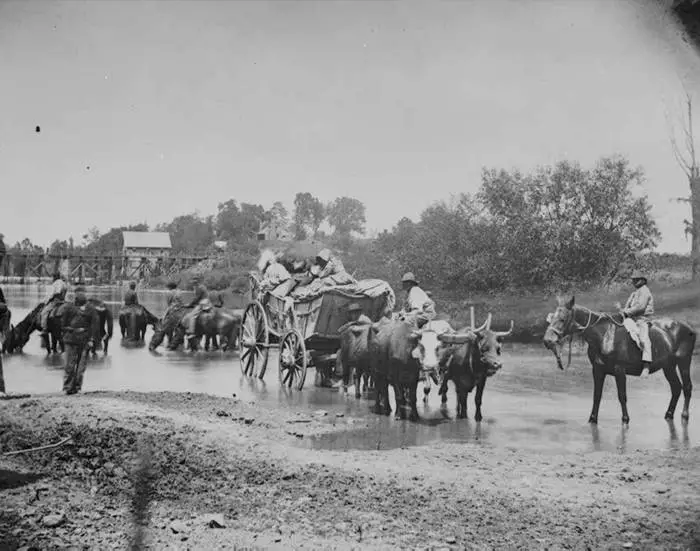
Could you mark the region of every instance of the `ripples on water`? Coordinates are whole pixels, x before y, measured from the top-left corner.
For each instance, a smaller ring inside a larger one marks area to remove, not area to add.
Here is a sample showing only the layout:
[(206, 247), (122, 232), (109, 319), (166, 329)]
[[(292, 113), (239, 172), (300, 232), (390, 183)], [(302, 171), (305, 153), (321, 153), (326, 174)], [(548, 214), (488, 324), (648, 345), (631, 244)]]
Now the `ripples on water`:
[[(242, 377), (237, 352), (168, 352), (161, 347), (156, 354), (150, 354), (146, 347), (121, 347), (117, 316), (122, 300), (122, 288), (88, 288), (88, 294), (105, 300), (115, 316), (115, 329), (108, 356), (90, 360), (83, 391), (112, 390), (199, 392), (275, 405), (310, 414), (316, 410), (327, 410), (326, 422), (341, 425), (346, 429), (332, 434), (298, 440), (297, 445), (310, 448), (341, 450), (352, 449), (382, 449), (426, 445), (439, 441), (453, 441), (515, 450), (548, 453), (615, 451), (622, 453), (636, 449), (687, 448), (700, 440), (700, 426), (693, 418), (693, 403), (689, 425), (680, 422), (682, 396), (678, 406), (675, 424), (662, 419), (671, 394), (664, 376), (658, 374), (644, 381), (638, 378), (628, 378), (628, 405), (631, 417), (630, 429), (621, 429), (621, 415), (613, 378), (607, 379), (597, 428), (586, 424), (592, 402), (592, 380), (588, 360), (583, 353), (574, 355), (572, 367), (564, 373), (558, 370), (551, 355), (542, 348), (505, 343), (503, 357), (505, 367), (487, 383), (482, 406), (484, 422), (474, 422), (474, 393), (470, 394), (468, 408), (470, 420), (454, 420), (456, 398), (452, 386), (448, 394), (448, 409), (442, 409), (434, 386), (427, 406), (423, 406), (421, 388), (419, 394), (420, 422), (399, 421), (372, 413), (373, 395), (356, 401), (352, 387), (347, 396), (337, 390), (314, 388), (312, 370), (308, 373), (306, 387), (300, 392), (279, 387), (276, 354), (271, 352), (265, 381)], [(63, 356), (47, 357), (35, 333), (21, 356), (4, 357), (7, 391), (36, 393), (59, 393), (61, 386)], [(43, 297), (46, 286), (7, 286), (2, 287), (12, 310), (12, 320), (16, 325)], [(139, 291), (140, 301), (156, 315), (163, 315), (166, 305), (163, 291)], [(227, 296), (227, 306), (241, 308), (245, 305)], [(149, 328), (145, 339), (149, 341), (153, 331)]]

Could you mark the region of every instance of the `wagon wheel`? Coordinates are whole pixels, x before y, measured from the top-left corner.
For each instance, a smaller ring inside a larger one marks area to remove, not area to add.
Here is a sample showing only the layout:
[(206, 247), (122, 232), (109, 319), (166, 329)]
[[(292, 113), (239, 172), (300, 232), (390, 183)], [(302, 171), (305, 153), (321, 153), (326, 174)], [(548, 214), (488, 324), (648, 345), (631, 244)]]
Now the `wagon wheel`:
[(239, 357), (243, 374), (249, 376), (257, 376), (262, 380), (266, 370), (269, 352), (269, 332), (266, 315), (261, 304), (257, 301), (249, 304), (244, 313), (241, 326), (241, 335), (239, 341), (240, 353)]
[(301, 391), (305, 381), (307, 369), (307, 357), (305, 343), (300, 334), (297, 330), (293, 329), (286, 333), (281, 342), (279, 354), (279, 377), (282, 386), (293, 387)]

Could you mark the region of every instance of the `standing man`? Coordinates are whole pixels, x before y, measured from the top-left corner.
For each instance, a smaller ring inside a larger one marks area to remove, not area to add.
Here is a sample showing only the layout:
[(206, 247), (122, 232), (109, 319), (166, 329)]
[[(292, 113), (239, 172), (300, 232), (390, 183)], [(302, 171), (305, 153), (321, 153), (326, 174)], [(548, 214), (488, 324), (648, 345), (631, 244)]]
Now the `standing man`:
[(427, 323), (436, 317), (435, 305), (433, 300), (428, 296), (424, 290), (420, 288), (413, 273), (408, 271), (402, 278), (402, 286), (406, 294), (404, 309), (400, 312), (400, 316), (406, 321), (415, 325), (419, 329)]
[(654, 300), (651, 292), (647, 285), (647, 278), (642, 272), (634, 272), (631, 277), (632, 283), (636, 290), (632, 292), (621, 312), (624, 317), (629, 318), (635, 322), (639, 332), (639, 336), (642, 346), (642, 366), (641, 377), (644, 378), (648, 377), (652, 359), (652, 348), (649, 333), (649, 324), (654, 313)]
[(94, 307), (88, 303), (84, 288), (80, 287), (76, 289), (74, 301), (65, 304), (62, 314), (63, 337), (66, 348), (66, 361), (63, 385), (63, 391), (68, 395), (75, 394), (82, 389), (83, 378), (86, 367), (87, 351), (93, 344), (93, 338), (99, 331), (99, 316)]
[(53, 282), (51, 286), (48, 290), (44, 302), (44, 307), (41, 314), (41, 325), (42, 337), (46, 337), (48, 334), (48, 320), (51, 314), (54, 310), (57, 303), (64, 301), (67, 291), (67, 285), (58, 271), (53, 274)]
[(194, 309), (188, 314), (187, 333), (193, 337), (196, 332), (196, 322), (200, 313), (208, 303), (208, 292), (206, 287), (201, 282), (201, 276), (197, 275), (192, 279), (193, 288), (195, 295), (192, 301), (187, 306)]

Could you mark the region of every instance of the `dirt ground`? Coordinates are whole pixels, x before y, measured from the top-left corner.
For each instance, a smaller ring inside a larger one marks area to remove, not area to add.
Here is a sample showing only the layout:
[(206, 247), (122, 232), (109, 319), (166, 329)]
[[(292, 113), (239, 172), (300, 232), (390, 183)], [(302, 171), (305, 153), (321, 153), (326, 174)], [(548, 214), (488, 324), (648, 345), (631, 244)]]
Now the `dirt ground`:
[(700, 549), (700, 448), (652, 452), (541, 455), (452, 443), (385, 451), (312, 451), (296, 445), (303, 437), (341, 429), (320, 413), (302, 416), (290, 410), (197, 394), (114, 392), (98, 392), (69, 397), (50, 395), (0, 401), (0, 450), (4, 452), (51, 444), (71, 436), (73, 441), (58, 448), (0, 457), (0, 549), (127, 548), (142, 533), (145, 547), (156, 549), (229, 549), (233, 548), (284, 549)]

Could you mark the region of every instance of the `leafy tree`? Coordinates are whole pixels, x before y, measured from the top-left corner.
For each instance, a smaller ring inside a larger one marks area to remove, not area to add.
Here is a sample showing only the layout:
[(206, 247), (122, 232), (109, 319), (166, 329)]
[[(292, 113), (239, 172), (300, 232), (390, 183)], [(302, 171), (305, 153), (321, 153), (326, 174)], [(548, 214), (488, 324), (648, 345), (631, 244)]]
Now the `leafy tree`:
[(305, 239), (308, 234), (308, 229), (310, 229), (313, 236), (317, 236), (319, 228), (326, 216), (324, 207), (320, 200), (308, 192), (301, 192), (296, 194), (294, 202), (294, 212), (293, 219), (296, 239)]
[(286, 229), (289, 225), (289, 214), (287, 209), (282, 202), (276, 201), (272, 206), (270, 210), (265, 213), (265, 219), (276, 224), (280, 229)]
[(196, 212), (189, 214), (175, 217), (170, 223), (161, 224), (155, 229), (158, 231), (165, 231), (170, 233), (173, 251), (180, 252), (195, 253), (203, 250), (210, 246), (215, 239), (214, 232), (214, 225), (213, 216), (202, 218)]
[(257, 205), (246, 203), (241, 203), (240, 208), (234, 199), (230, 199), (224, 203), (219, 204), (215, 222), (216, 234), (220, 239), (240, 242), (252, 238), (258, 230), (261, 223), (265, 218), (265, 210), (261, 205)]
[(355, 198), (347, 197), (339, 197), (329, 204), (326, 210), (329, 225), (334, 228), (334, 233), (341, 235), (349, 235), (353, 232), (363, 234), (365, 230), (364, 226), (366, 221), (365, 214), (365, 206), (362, 202)]

